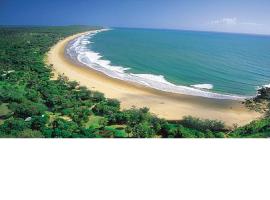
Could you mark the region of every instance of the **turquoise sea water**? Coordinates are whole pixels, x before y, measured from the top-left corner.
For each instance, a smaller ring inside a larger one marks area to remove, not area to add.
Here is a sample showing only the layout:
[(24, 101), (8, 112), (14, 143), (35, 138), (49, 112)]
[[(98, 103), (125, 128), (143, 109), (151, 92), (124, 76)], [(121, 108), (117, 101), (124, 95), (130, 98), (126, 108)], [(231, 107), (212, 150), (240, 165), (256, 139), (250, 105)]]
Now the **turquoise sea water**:
[[(173, 85), (178, 86), (185, 86), (215, 93), (228, 94), (243, 96), (248, 96), (255, 95), (258, 87), (270, 84), (270, 36), (236, 34), (204, 32), (169, 30), (125, 29), (112, 29), (84, 38), (85, 48), (92, 52), (87, 55), (89, 62), (96, 63), (101, 66), (105, 66), (112, 71), (135, 75), (126, 79), (130, 79), (139, 78), (138, 82), (144, 83), (150, 86), (160, 84), (157, 88), (165, 90), (166, 84), (170, 87)], [(153, 84), (149, 82), (145, 79), (153, 80)], [(121, 75), (117, 75), (117, 77), (121, 79)], [(94, 52), (99, 54), (92, 54)], [(100, 60), (100, 62), (94, 61)]]

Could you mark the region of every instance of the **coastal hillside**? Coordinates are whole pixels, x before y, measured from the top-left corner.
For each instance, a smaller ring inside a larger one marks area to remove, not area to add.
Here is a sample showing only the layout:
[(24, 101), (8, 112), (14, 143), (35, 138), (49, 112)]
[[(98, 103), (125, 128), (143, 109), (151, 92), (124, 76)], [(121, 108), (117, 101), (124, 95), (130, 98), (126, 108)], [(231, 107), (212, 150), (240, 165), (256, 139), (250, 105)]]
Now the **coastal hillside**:
[(222, 121), (208, 120), (202, 120), (191, 116), (187, 116), (182, 119), (171, 121), (160, 118), (150, 113), (148, 108), (143, 108), (121, 109), (119, 100), (106, 98), (100, 91), (90, 90), (74, 81), (69, 81), (67, 77), (63, 76), (56, 78), (53, 72), (53, 66), (45, 64), (46, 53), (58, 42), (67, 37), (75, 34), (92, 30), (99, 29), (99, 27), (75, 26), (69, 26), (65, 27), (0, 27), (0, 137), (7, 138), (128, 138), (209, 138), (252, 137), (261, 138), (270, 137), (270, 88), (261, 88), (256, 98), (246, 101), (245, 104), (249, 109), (254, 110), (263, 114), (262, 118), (240, 128), (236, 123), (233, 128), (226, 126)]

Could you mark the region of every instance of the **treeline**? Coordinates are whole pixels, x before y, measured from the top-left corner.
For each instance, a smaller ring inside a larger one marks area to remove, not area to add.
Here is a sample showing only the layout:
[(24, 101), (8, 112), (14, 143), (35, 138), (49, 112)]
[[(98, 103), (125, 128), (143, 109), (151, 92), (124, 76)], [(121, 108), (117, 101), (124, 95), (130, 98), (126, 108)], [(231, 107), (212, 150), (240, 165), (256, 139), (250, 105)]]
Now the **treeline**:
[(81, 86), (76, 82), (69, 81), (66, 77), (61, 76), (56, 80), (51, 79), (52, 75), (52, 66), (46, 66), (44, 62), (44, 58), (50, 47), (63, 38), (73, 34), (98, 28), (99, 27), (71, 26), (69, 27), (4, 27), (0, 28), (0, 137), (43, 138), (213, 138), (236, 137), (270, 137), (269, 104), (270, 101), (269, 96), (270, 92), (267, 88), (261, 89), (257, 99), (251, 100), (247, 102), (247, 106), (253, 109), (266, 113), (266, 117), (262, 120), (256, 121), (247, 126), (239, 128), (233, 131), (227, 129), (222, 122), (210, 120), (202, 120), (191, 117), (186, 117), (178, 122), (171, 122), (161, 119), (150, 113), (147, 108), (138, 109), (134, 108), (127, 110), (121, 111), (119, 101), (105, 98), (103, 94), (99, 92), (90, 90)]

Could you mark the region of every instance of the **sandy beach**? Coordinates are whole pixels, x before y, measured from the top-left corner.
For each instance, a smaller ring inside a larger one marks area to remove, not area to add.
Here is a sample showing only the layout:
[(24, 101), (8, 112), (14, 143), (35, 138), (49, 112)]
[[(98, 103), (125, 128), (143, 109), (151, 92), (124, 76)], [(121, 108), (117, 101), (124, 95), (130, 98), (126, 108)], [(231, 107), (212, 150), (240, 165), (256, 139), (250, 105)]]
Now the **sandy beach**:
[(46, 60), (47, 64), (52, 64), (56, 76), (59, 74), (67, 76), (71, 80), (76, 81), (92, 90), (96, 90), (104, 93), (106, 97), (118, 99), (121, 103), (121, 109), (127, 109), (133, 106), (138, 108), (145, 107), (150, 108), (150, 112), (160, 117), (170, 120), (178, 120), (185, 116), (191, 115), (192, 116), (204, 119), (212, 119), (224, 121), (228, 126), (232, 126), (233, 124), (244, 125), (261, 116), (260, 114), (247, 110), (240, 101), (212, 99), (208, 98), (177, 94), (164, 92), (138, 85), (111, 78), (101, 73), (81, 64), (71, 61), (65, 54), (65, 48), (68, 42), (85, 33), (81, 33), (66, 38), (58, 43), (48, 52)]

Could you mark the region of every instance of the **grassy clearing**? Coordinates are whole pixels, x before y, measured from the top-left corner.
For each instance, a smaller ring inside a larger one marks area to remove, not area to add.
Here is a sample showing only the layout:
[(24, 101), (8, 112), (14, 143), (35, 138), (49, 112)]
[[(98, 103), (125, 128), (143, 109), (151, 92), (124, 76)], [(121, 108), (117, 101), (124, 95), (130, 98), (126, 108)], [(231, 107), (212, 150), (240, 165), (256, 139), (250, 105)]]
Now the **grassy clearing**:
[(104, 120), (107, 120), (103, 117), (93, 115), (92, 114), (89, 118), (88, 122), (85, 123), (85, 128), (91, 127), (96, 128), (100, 128), (104, 125), (101, 123), (104, 123)]

